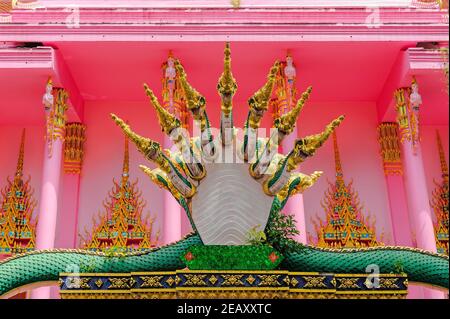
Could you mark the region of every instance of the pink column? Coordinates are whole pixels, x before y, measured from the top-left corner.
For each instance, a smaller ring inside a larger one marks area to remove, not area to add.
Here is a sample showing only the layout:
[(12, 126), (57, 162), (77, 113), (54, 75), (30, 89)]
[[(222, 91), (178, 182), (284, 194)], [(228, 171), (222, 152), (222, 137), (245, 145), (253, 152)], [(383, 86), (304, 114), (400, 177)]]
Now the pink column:
[(378, 138), (381, 148), (381, 156), (383, 161), (383, 165), (388, 193), (390, 212), (393, 234), (393, 239), (396, 245), (414, 247), (411, 234), (411, 227), (408, 214), (408, 209), (404, 184), (403, 179), (403, 170), (401, 158), (400, 144), (398, 128), (398, 124), (394, 122), (383, 122), (378, 127)]
[[(43, 98), (46, 114), (46, 132), (41, 191), (38, 221), (36, 229), (36, 250), (51, 249), (55, 247), (55, 239), (58, 208), (59, 188), (63, 150), (63, 140), (64, 142), (67, 103), (68, 93), (62, 88), (54, 88), (50, 79), (46, 88), (46, 93)], [(36, 299), (49, 299), (51, 295), (49, 286), (33, 290), (31, 298)]]
[(59, 248), (75, 248), (78, 240), (78, 220), (79, 194), (80, 182), (84, 152), (85, 133), (86, 127), (81, 123), (75, 122), (73, 123), (67, 123), (65, 127), (64, 158), (64, 176), (61, 194), (60, 214), (58, 214), (57, 227), (60, 231), (56, 234), (56, 246)]
[(77, 228), (78, 222), (78, 210), (79, 196), (80, 174), (65, 174), (64, 176), (62, 190), (63, 191), (62, 198), (61, 209), (58, 215), (57, 229), (59, 230), (56, 236), (56, 244), (57, 248), (76, 248), (78, 236)]
[[(409, 213), (418, 248), (428, 250), (433, 252), (437, 252), (435, 238), (433, 223), (430, 207), (430, 204), (426, 182), (420, 144), (416, 145), (416, 155), (414, 153), (411, 141), (405, 140), (403, 144), (404, 179), (408, 198)], [(424, 288), (424, 297), (428, 299), (445, 299), (444, 293), (432, 289)]]
[[(304, 244), (307, 244), (306, 225), (303, 198), (303, 194), (297, 194), (297, 195), (290, 197), (284, 208), (284, 212), (294, 215), (294, 219), (296, 220), (296, 226), (300, 233), (294, 239)], [(285, 154), (292, 149), (294, 145), (295, 140), (297, 137), (297, 127), (295, 127), (293, 131), (290, 135), (286, 136), (282, 142), (282, 149)]]
[(389, 198), (390, 213), (393, 227), (393, 236), (396, 245), (401, 246), (414, 247), (412, 237), (405, 192), (405, 187), (403, 181), (403, 177), (400, 175), (386, 175), (386, 180)]
[[(388, 190), (389, 198), (390, 213), (393, 227), (395, 245), (410, 247), (414, 247), (412, 239), (411, 229), (405, 192), (405, 187), (402, 175), (386, 175), (386, 181)], [(409, 283), (407, 299), (424, 299), (424, 291), (423, 287), (413, 285)]]
[[(181, 238), (181, 211), (182, 209), (177, 201), (173, 197), (169, 191), (164, 191), (164, 206), (163, 229), (163, 237), (166, 244), (174, 242)], [(165, 136), (164, 143), (164, 148), (169, 148), (172, 146), (172, 142), (170, 141), (169, 137)]]
[[(58, 138), (53, 141), (51, 157), (49, 153), (49, 147), (45, 146), (42, 182), (38, 221), (36, 231), (36, 249), (40, 250), (45, 249), (50, 249), (54, 248), (56, 230), (59, 186), (61, 167), (63, 144), (62, 139)], [(43, 287), (32, 290), (31, 299), (50, 299), (51, 293), (50, 287)]]

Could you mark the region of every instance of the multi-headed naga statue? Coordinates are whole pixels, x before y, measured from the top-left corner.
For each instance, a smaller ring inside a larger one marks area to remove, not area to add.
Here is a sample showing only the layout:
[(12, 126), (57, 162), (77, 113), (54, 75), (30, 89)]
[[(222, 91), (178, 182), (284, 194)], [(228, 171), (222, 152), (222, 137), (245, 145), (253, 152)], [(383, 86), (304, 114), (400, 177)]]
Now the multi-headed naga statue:
[(117, 116), (111, 115), (116, 123), (149, 161), (156, 163), (157, 168), (153, 169), (140, 165), (141, 169), (159, 186), (169, 191), (184, 209), (192, 225), (193, 232), (177, 242), (143, 252), (129, 253), (113, 262), (104, 253), (61, 249), (37, 251), (14, 256), (0, 263), (0, 295), (4, 295), (13, 289), (33, 283), (57, 280), (60, 273), (66, 271), (67, 265), (80, 265), (80, 272), (96, 272), (100, 273), (149, 271), (182, 269), (186, 266), (180, 257), (193, 245), (245, 245), (249, 230), (258, 225), (265, 231), (268, 242), (284, 256), (279, 268), (292, 271), (338, 273), (365, 273), (368, 265), (376, 264), (382, 273), (396, 272), (400, 261), (410, 281), (424, 283), (448, 289), (449, 285), (449, 261), (447, 256), (412, 248), (383, 246), (379, 247), (347, 249), (326, 249), (300, 244), (289, 238), (285, 238), (274, 223), (289, 198), (312, 186), (322, 173), (316, 171), (309, 176), (295, 171), (298, 165), (313, 155), (343, 120), (343, 116), (332, 121), (322, 133), (297, 139), (293, 148), (287, 155), (279, 154), (277, 146), (293, 130), (300, 112), (311, 92), (311, 87), (304, 92), (292, 110), (276, 119), (273, 124), (277, 132), (264, 139), (257, 134), (263, 114), (267, 110), (280, 63), (276, 61), (269, 72), (267, 83), (248, 100), (249, 110), (244, 127), (242, 141), (238, 140), (233, 124), (233, 97), (238, 87), (231, 71), (231, 51), (228, 43), (225, 49), (224, 69), (217, 86), (221, 101), (221, 126), (218, 136), (214, 138), (207, 115), (205, 98), (192, 87), (187, 80), (185, 70), (179, 61), (175, 61), (175, 68), (179, 73), (188, 108), (201, 131), (198, 137), (190, 138), (182, 128), (179, 120), (160, 105), (157, 98), (145, 84), (144, 88), (157, 113), (162, 130), (171, 138), (178, 150), (173, 152), (162, 149), (159, 143), (139, 135)]

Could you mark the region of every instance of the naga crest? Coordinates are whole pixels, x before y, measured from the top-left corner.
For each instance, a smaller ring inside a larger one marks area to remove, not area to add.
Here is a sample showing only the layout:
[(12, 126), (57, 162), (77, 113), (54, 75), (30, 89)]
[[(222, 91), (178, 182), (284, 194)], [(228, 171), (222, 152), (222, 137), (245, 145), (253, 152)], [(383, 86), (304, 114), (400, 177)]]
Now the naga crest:
[(182, 128), (179, 120), (159, 103), (158, 99), (145, 83), (144, 88), (156, 112), (162, 131), (170, 137), (174, 144), (176, 151), (163, 150), (160, 144), (133, 131), (130, 126), (117, 116), (111, 113), (114, 121), (136, 146), (146, 159), (156, 164), (156, 168), (139, 165), (144, 173), (149, 176), (154, 183), (170, 192), (185, 210), (193, 227), (199, 234), (204, 244), (211, 245), (247, 245), (249, 231), (258, 227), (265, 228), (275, 199), (284, 205), (289, 197), (302, 192), (313, 185), (323, 172), (315, 171), (310, 176), (295, 171), (300, 163), (312, 156), (344, 119), (343, 115), (332, 121), (323, 132), (297, 139), (293, 149), (285, 155), (278, 153), (278, 146), (286, 136), (292, 133), (301, 110), (311, 94), (311, 86), (305, 91), (292, 109), (274, 120), (273, 128), (269, 137), (260, 136), (259, 128), (261, 120), (268, 107), (281, 63), (276, 61), (270, 70), (266, 82), (248, 101), (249, 108), (247, 119), (243, 126), (243, 138), (239, 139), (233, 124), (233, 97), (237, 89), (236, 81), (232, 74), (230, 46), (227, 42), (224, 52), (224, 70), (218, 81), (217, 88), (221, 101), (221, 124), (217, 136), (213, 135), (207, 115), (205, 98), (189, 84), (184, 68), (179, 61), (175, 59), (175, 68), (179, 75), (187, 106), (200, 130), (200, 136), (192, 137)]

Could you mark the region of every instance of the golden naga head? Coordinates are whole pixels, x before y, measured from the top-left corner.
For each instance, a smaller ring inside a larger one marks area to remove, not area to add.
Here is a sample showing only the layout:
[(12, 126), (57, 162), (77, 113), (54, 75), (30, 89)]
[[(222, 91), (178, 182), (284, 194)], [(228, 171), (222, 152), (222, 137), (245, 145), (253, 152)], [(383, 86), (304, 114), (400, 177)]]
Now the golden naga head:
[(249, 98), (248, 103), (251, 109), (259, 111), (266, 111), (268, 108), (269, 100), (272, 94), (273, 89), (276, 79), (276, 75), (279, 70), (280, 62), (276, 61), (272, 67), (268, 76), (268, 79), (264, 86), (257, 91), (253, 96)]
[(237, 90), (237, 84), (235, 79), (232, 74), (231, 67), (231, 54), (230, 45), (227, 41), (224, 51), (224, 70), (221, 76), (217, 85), (217, 89), (220, 96), (221, 96), (222, 102), (221, 108), (225, 115), (228, 117), (232, 109), (232, 99)]
[(181, 123), (176, 117), (161, 106), (157, 98), (153, 92), (148, 86), (148, 85), (144, 83), (144, 88), (146, 92), (147, 96), (149, 96), (157, 114), (161, 128), (164, 133), (168, 135), (175, 129), (181, 127)]
[(268, 108), (269, 101), (271, 97), (274, 85), (276, 81), (276, 76), (279, 70), (280, 66), (280, 62), (276, 61), (272, 67), (268, 76), (268, 79), (264, 86), (257, 91), (253, 96), (249, 98), (248, 102), (250, 109), (249, 126), (254, 129), (258, 128), (260, 124), (260, 121), (264, 113)]
[(160, 144), (148, 138), (143, 137), (137, 134), (131, 130), (130, 126), (117, 116), (115, 114), (111, 114), (111, 117), (114, 121), (122, 130), (125, 134), (137, 147), (140, 152), (148, 159), (154, 161), (158, 156), (161, 152), (161, 148)]
[(316, 150), (323, 145), (323, 143), (327, 140), (334, 130), (338, 127), (345, 117), (342, 115), (334, 120), (329, 124), (328, 124), (323, 132), (318, 134), (312, 135), (299, 139), (295, 140), (295, 145), (293, 151), (293, 155), (289, 157), (288, 162), (288, 171), (292, 171), (296, 168), (298, 164), (302, 163), (305, 159), (314, 155)]
[(196, 90), (190, 85), (187, 79), (186, 73), (181, 63), (176, 58), (175, 63), (175, 67), (179, 75), (179, 78), (185, 94), (187, 101), (187, 107), (195, 116), (201, 114), (200, 110), (204, 108), (206, 104), (205, 98)]
[(302, 95), (293, 109), (279, 117), (274, 120), (274, 126), (282, 133), (286, 135), (291, 134), (295, 127), (298, 116), (303, 107), (305, 103), (308, 99), (312, 90), (311, 85)]
[(295, 191), (298, 192), (302, 193), (305, 190), (313, 186), (323, 173), (322, 171), (314, 171), (310, 176), (299, 173), (301, 177), (301, 180)]

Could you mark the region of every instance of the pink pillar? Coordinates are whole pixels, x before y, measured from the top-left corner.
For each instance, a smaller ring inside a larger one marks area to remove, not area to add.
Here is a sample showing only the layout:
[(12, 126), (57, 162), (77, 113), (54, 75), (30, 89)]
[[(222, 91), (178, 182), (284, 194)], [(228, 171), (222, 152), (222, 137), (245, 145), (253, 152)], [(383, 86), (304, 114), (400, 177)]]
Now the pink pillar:
[[(297, 194), (297, 195), (290, 197), (284, 208), (284, 212), (294, 215), (294, 219), (296, 220), (296, 224), (297, 228), (300, 234), (293, 238), (301, 243), (306, 244), (307, 242), (305, 213), (304, 209), (303, 194)], [(295, 141), (297, 137), (297, 127), (295, 127), (293, 132), (290, 135), (286, 136), (282, 142), (282, 149), (285, 154), (292, 149), (294, 145)]]
[(80, 174), (65, 174), (64, 176), (62, 190), (63, 190), (61, 208), (58, 217), (57, 227), (59, 231), (56, 236), (56, 244), (57, 248), (76, 248), (78, 234), (77, 230), (78, 220), (79, 188), (80, 182)]
[[(52, 144), (52, 153), (50, 157), (49, 148), (45, 145), (42, 182), (38, 221), (36, 231), (36, 249), (40, 250), (45, 249), (50, 249), (54, 248), (55, 240), (58, 206), (59, 183), (60, 179), (62, 157), (63, 143), (62, 138), (56, 138)], [(44, 287), (33, 290), (31, 295), (32, 299), (49, 299), (51, 295), (51, 291), (50, 287)]]
[[(402, 176), (398, 175), (386, 175), (386, 179), (389, 197), (390, 212), (393, 228), (393, 233), (395, 244), (399, 246), (414, 247), (411, 234), (411, 229), (406, 198), (405, 189)], [(424, 299), (424, 288), (410, 284), (409, 283), (407, 299)]]
[[(416, 145), (416, 155), (414, 153), (411, 141), (406, 140), (402, 143), (403, 147), (404, 178), (407, 194), (410, 219), (412, 228), (415, 234), (417, 247), (426, 250), (437, 252), (435, 238), (433, 222), (430, 208), (430, 204), (426, 182), (424, 168), (422, 158), (420, 143)], [(433, 289), (424, 288), (424, 297), (428, 299), (441, 299), (445, 298), (444, 293)]]
[[(180, 239), (181, 237), (182, 224), (181, 217), (182, 208), (169, 191), (164, 191), (164, 206), (163, 229), (163, 237), (166, 244), (174, 242)], [(173, 145), (169, 138), (165, 135), (164, 144), (164, 148), (169, 148)]]
[(392, 222), (394, 241), (396, 245), (401, 246), (414, 247), (411, 234), (411, 230), (409, 218), (404, 185), (402, 176), (389, 174), (390, 175), (386, 175), (386, 180), (389, 198), (390, 213)]

